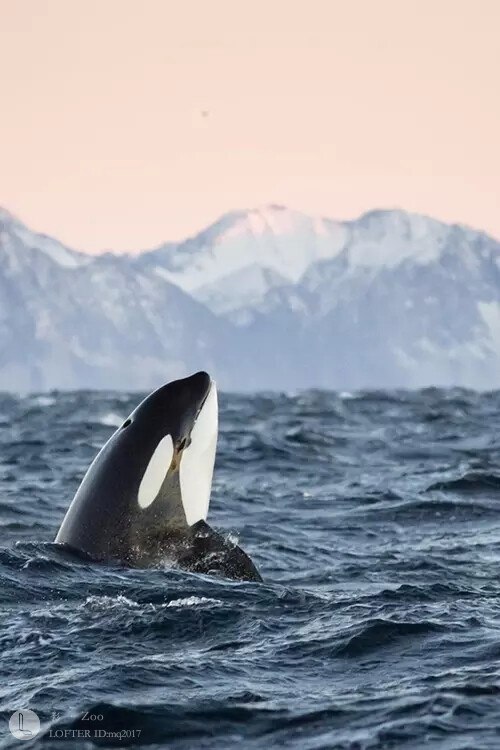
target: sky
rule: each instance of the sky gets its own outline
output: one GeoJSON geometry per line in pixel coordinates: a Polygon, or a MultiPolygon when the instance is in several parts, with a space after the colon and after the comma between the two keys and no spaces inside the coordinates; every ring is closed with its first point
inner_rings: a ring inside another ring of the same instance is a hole
{"type": "Polygon", "coordinates": [[[275,203],[341,220],[374,208],[398,207],[472,225],[500,238],[500,0],[158,0],[0,0],[0,203],[33,228],[53,235],[76,249],[97,252],[108,249],[134,251],[192,235],[229,210],[275,203]]]}

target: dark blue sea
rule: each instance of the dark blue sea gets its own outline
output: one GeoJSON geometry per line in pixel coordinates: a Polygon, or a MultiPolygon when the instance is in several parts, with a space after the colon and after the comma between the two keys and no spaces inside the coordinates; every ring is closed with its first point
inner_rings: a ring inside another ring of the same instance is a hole
{"type": "Polygon", "coordinates": [[[240,583],[168,569],[131,570],[79,561],[56,549],[51,542],[84,472],[101,446],[139,401],[140,396],[92,392],[0,397],[0,670],[1,748],[37,745],[49,748],[136,747],[182,750],[222,749],[371,750],[405,749],[476,750],[500,748],[500,394],[431,389],[419,392],[398,392],[269,394],[221,397],[220,434],[209,523],[238,541],[259,567],[265,583],[240,583]],[[8,719],[15,710],[35,710],[42,724],[37,739],[21,743],[8,730],[8,719]]]}

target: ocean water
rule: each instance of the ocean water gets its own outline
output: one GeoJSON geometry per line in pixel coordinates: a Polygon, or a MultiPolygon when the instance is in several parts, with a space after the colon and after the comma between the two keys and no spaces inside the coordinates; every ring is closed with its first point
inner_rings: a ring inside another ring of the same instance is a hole
{"type": "Polygon", "coordinates": [[[208,748],[386,750],[390,748],[460,750],[500,749],[500,394],[435,389],[412,393],[403,392],[270,394],[221,397],[220,436],[209,523],[237,540],[258,565],[265,583],[239,583],[168,569],[130,570],[78,561],[53,548],[52,539],[84,472],[99,448],[137,403],[138,395],[86,392],[23,397],[0,395],[0,670],[1,748],[21,746],[7,728],[13,711],[31,709],[41,718],[40,734],[25,743],[51,748],[140,747],[185,750],[208,748]]]}

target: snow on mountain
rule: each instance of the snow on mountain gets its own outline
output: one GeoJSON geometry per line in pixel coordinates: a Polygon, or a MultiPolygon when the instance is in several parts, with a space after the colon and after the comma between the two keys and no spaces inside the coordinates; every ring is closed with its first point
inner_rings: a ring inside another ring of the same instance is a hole
{"type": "Polygon", "coordinates": [[[85,254],[77,252],[68,248],[59,242],[45,235],[32,232],[17,219],[4,209],[0,208],[0,235],[3,235],[3,243],[12,245],[14,249],[18,246],[37,250],[42,252],[49,257],[60,266],[64,267],[73,268],[89,262],[89,257],[85,254]]]}
{"type": "Polygon", "coordinates": [[[231,358],[231,327],[177,287],[161,280],[147,269],[140,271],[130,265],[124,257],[111,254],[85,258],[85,262],[68,264],[67,257],[46,252],[47,243],[37,241],[37,236],[3,216],[0,244],[0,389],[31,390],[84,387],[146,389],[204,367],[215,373],[226,384],[226,364],[231,358]],[[26,236],[29,244],[22,244],[26,236]]]}
{"type": "Polygon", "coordinates": [[[446,241],[447,235],[452,231],[450,227],[438,221],[421,215],[395,210],[389,211],[373,211],[365,214],[355,221],[346,223],[346,242],[343,248],[348,250],[349,262],[351,266],[358,267],[391,268],[399,265],[408,259],[420,264],[426,264],[437,260],[446,241]]]}
{"type": "Polygon", "coordinates": [[[75,252],[48,237],[34,233],[4,211],[0,211],[0,388],[29,389],[94,387],[146,389],[199,368],[214,372],[222,388],[237,390],[276,388],[282,390],[315,386],[340,389],[458,385],[483,388],[500,388],[500,243],[480,232],[401,211],[372,211],[351,222],[337,222],[309,217],[275,205],[262,209],[229,213],[198,236],[177,245],[171,243],[134,257],[122,255],[89,256],[75,252]]]}
{"type": "MultiPolygon", "coordinates": [[[[500,387],[500,243],[482,233],[457,225],[448,226],[435,221],[394,211],[376,211],[349,224],[349,236],[344,248],[336,257],[312,264],[297,284],[269,291],[260,307],[273,328],[270,334],[276,341],[298,340],[302,357],[314,370],[316,385],[354,388],[441,385],[451,384],[484,388],[500,387]]],[[[248,323],[249,330],[260,330],[262,319],[260,311],[248,323]]],[[[310,375],[302,370],[296,374],[305,383],[310,375]]]]}
{"type": "MultiPolygon", "coordinates": [[[[376,274],[383,269],[395,268],[407,260],[421,266],[438,262],[444,249],[451,243],[469,263],[474,263],[475,251],[471,249],[479,233],[464,227],[447,225],[431,218],[398,210],[372,211],[354,221],[338,222],[321,218],[315,218],[278,206],[230,213],[198,235],[177,246],[171,244],[143,254],[136,260],[140,267],[149,267],[160,277],[178,286],[216,313],[240,325],[248,324],[258,312],[269,311],[283,286],[300,286],[303,274],[316,263],[341,257],[352,274],[363,274],[365,268],[376,274]]],[[[300,307],[302,303],[295,294],[294,303],[300,307]]]]}
{"type": "Polygon", "coordinates": [[[248,298],[243,279],[248,270],[252,277],[247,283],[251,288],[250,297],[253,302],[258,302],[268,289],[285,281],[297,282],[308,266],[314,261],[335,256],[344,244],[345,229],[341,224],[322,218],[313,218],[280,206],[273,205],[264,208],[230,213],[205,231],[177,246],[164,246],[141,256],[140,263],[152,267],[159,276],[175,284],[201,301],[214,301],[213,311],[219,311],[223,299],[222,307],[229,311],[239,307],[240,292],[246,305],[248,298]]]}
{"type": "Polygon", "coordinates": [[[256,263],[252,263],[224,277],[219,278],[214,282],[199,287],[193,295],[200,301],[204,303],[216,314],[223,314],[236,322],[241,320],[241,314],[231,315],[234,311],[240,311],[245,308],[258,309],[268,290],[290,284],[289,280],[274,270],[256,263]]]}

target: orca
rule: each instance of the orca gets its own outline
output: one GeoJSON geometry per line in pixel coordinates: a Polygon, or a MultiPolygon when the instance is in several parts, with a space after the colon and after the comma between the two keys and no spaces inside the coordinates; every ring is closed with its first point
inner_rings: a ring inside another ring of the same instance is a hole
{"type": "Polygon", "coordinates": [[[142,568],[167,565],[194,572],[218,575],[235,580],[258,581],[262,579],[254,564],[244,551],[213,530],[206,522],[209,506],[218,430],[218,409],[216,385],[205,371],[168,383],[145,398],[104,445],[88,469],[60,526],[54,543],[92,560],[142,568]]]}

